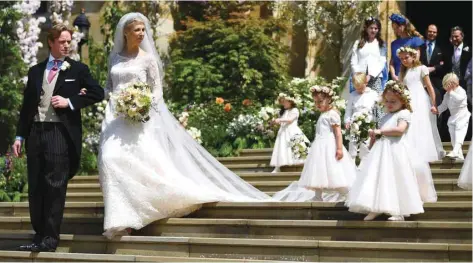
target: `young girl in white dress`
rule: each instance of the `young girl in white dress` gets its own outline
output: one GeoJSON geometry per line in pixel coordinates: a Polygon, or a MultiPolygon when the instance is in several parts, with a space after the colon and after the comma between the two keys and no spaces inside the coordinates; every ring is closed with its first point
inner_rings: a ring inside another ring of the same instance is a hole
{"type": "Polygon", "coordinates": [[[296,159],[293,154],[289,142],[294,135],[299,134],[308,142],[309,141],[298,126],[299,111],[296,107],[297,98],[288,95],[283,93],[280,93],[277,100],[281,105],[283,107],[279,118],[274,121],[280,125],[273,151],[270,165],[275,167],[272,173],[280,172],[280,167],[300,164],[304,163],[304,159],[296,159]]]}
{"type": "MultiPolygon", "coordinates": [[[[353,119],[353,115],[357,113],[365,112],[369,114],[373,119],[375,115],[374,113],[376,104],[378,97],[378,93],[367,86],[367,80],[366,74],[359,72],[360,73],[355,73],[352,79],[355,89],[356,90],[350,93],[346,108],[345,113],[344,121],[346,130],[349,130],[353,119]]],[[[359,146],[356,142],[350,141],[349,144],[349,153],[354,160],[358,154],[362,158],[368,154],[369,138],[367,141],[362,143],[359,146]]]]}
{"type": "Polygon", "coordinates": [[[312,86],[310,90],[317,108],[321,113],[316,125],[316,135],[311,147],[299,181],[299,185],[308,189],[315,191],[315,200],[322,200],[322,195],[324,191],[336,191],[343,195],[347,193],[351,187],[356,175],[356,167],[354,161],[349,155],[342,143],[341,124],[340,113],[331,105],[336,95],[332,88],[320,86],[312,86]]]}
{"type": "Polygon", "coordinates": [[[453,150],[446,156],[452,159],[464,160],[462,149],[465,137],[467,133],[471,114],[468,110],[467,105],[467,95],[465,90],[459,86],[459,80],[455,73],[449,73],[444,76],[442,83],[443,88],[447,91],[441,104],[438,108],[438,115],[448,109],[451,114],[448,120],[448,126],[451,139],[453,150]]]}
{"type": "Polygon", "coordinates": [[[389,80],[383,93],[383,100],[387,114],[381,119],[381,129],[370,130],[372,148],[369,154],[360,164],[356,180],[348,196],[346,204],[351,212],[362,213],[368,213],[364,220],[372,220],[383,212],[392,216],[388,220],[403,221],[404,217],[413,214],[423,213],[423,201],[436,201],[436,195],[428,163],[412,154],[406,134],[412,123],[411,116],[410,95],[406,87],[399,82],[389,80]]]}
{"type": "Polygon", "coordinates": [[[428,68],[420,63],[417,50],[407,47],[402,47],[397,50],[397,54],[401,61],[400,79],[408,88],[411,94],[411,104],[412,110],[411,123],[407,135],[407,139],[410,146],[417,151],[418,155],[424,158],[424,160],[429,162],[438,160],[444,157],[445,155],[437,127],[436,122],[436,117],[437,111],[435,93],[430,81],[428,68]]]}
{"type": "Polygon", "coordinates": [[[465,160],[458,180],[457,183],[460,188],[467,190],[472,190],[472,172],[473,174],[472,167],[472,157],[473,159],[472,152],[472,148],[470,144],[469,150],[468,152],[465,160]]]}

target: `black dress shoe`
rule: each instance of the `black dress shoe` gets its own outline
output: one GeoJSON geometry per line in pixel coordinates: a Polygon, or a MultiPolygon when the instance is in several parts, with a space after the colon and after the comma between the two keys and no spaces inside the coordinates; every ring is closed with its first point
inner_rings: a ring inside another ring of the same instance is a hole
{"type": "Polygon", "coordinates": [[[32,252],[55,252],[56,250],[56,248],[50,246],[44,242],[39,243],[41,244],[34,245],[31,249],[32,252]]]}
{"type": "Polygon", "coordinates": [[[32,251],[32,249],[38,246],[36,243],[32,243],[30,244],[22,245],[18,247],[18,250],[21,251],[32,251]]]}

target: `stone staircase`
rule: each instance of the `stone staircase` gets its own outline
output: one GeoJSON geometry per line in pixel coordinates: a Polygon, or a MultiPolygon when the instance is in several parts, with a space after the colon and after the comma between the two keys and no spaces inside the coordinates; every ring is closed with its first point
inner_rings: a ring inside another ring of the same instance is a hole
{"type": "MultiPolygon", "coordinates": [[[[157,221],[129,236],[108,240],[101,235],[103,224],[103,203],[97,176],[76,176],[69,184],[60,245],[56,253],[34,253],[11,251],[18,245],[30,242],[32,235],[27,199],[25,195],[21,203],[0,203],[0,261],[43,261],[136,262],[212,262],[307,261],[313,262],[324,261],[472,261],[472,193],[458,188],[456,182],[463,163],[445,160],[430,164],[439,198],[438,203],[425,203],[425,213],[407,218],[403,223],[386,221],[387,216],[382,216],[376,221],[366,222],[362,220],[364,215],[349,213],[342,203],[307,202],[303,203],[283,203],[279,202],[257,203],[218,203],[206,204],[199,210],[185,218],[173,218],[157,221]]],[[[272,174],[269,164],[271,149],[243,150],[240,157],[218,158],[221,162],[259,189],[271,195],[299,178],[302,166],[284,167],[280,173],[272,174]]],[[[465,156],[469,145],[467,142],[464,146],[465,156]]],[[[452,148],[445,144],[446,151],[452,148]]]]}

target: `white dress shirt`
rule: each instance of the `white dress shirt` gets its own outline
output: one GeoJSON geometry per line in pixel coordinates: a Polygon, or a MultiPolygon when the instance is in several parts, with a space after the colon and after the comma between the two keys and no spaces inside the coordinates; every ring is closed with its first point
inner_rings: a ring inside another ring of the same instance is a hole
{"type": "Polygon", "coordinates": [[[381,51],[379,45],[379,43],[376,38],[373,42],[366,42],[362,48],[358,48],[359,40],[354,43],[352,51],[351,63],[352,73],[360,72],[365,73],[373,77],[377,77],[380,75],[386,64],[386,55],[381,55],[381,51]]]}
{"type": "Polygon", "coordinates": [[[455,116],[459,114],[464,114],[462,113],[468,112],[467,105],[467,97],[466,92],[462,87],[458,86],[458,87],[451,91],[445,93],[444,97],[442,102],[438,107],[439,114],[443,112],[448,109],[450,112],[451,116],[455,116]]]}

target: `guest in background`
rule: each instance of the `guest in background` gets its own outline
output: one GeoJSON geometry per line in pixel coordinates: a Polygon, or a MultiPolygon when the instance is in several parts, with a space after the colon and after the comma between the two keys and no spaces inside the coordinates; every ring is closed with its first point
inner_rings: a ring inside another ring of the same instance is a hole
{"type": "MultiPolygon", "coordinates": [[[[380,95],[381,94],[386,81],[384,76],[383,71],[387,71],[386,57],[387,53],[385,42],[381,37],[381,25],[380,20],[374,17],[369,17],[365,19],[363,29],[362,29],[360,38],[354,43],[351,57],[351,61],[352,76],[357,73],[362,73],[366,74],[368,83],[367,86],[375,91],[380,95]]],[[[350,92],[354,92],[355,88],[350,80],[350,92]]]]}
{"type": "MultiPolygon", "coordinates": [[[[449,68],[450,60],[445,57],[445,52],[443,52],[441,47],[438,44],[436,40],[437,39],[438,29],[436,25],[432,24],[428,26],[426,33],[426,38],[425,44],[420,47],[421,52],[420,55],[420,60],[422,64],[428,67],[430,79],[433,87],[436,94],[436,104],[440,105],[444,96],[445,91],[442,87],[442,79],[445,74],[445,70],[449,68]]],[[[449,132],[447,126],[447,122],[448,118],[441,114],[437,122],[437,127],[442,141],[449,141],[449,132]]]]}
{"type": "Polygon", "coordinates": [[[390,18],[392,25],[393,30],[397,37],[398,38],[391,43],[391,59],[389,69],[391,79],[395,80],[399,80],[399,74],[401,66],[401,60],[397,57],[396,51],[401,47],[410,47],[419,50],[424,43],[422,35],[418,32],[416,30],[413,24],[405,17],[399,14],[391,14],[390,18]]]}
{"type": "MultiPolygon", "coordinates": [[[[447,49],[447,58],[451,63],[448,72],[452,72],[456,74],[459,78],[460,86],[463,88],[467,87],[467,84],[465,78],[466,73],[468,64],[472,57],[471,49],[464,42],[464,33],[462,27],[456,26],[451,29],[451,33],[450,38],[452,46],[451,48],[447,49]]],[[[470,121],[467,134],[465,138],[466,141],[470,141],[472,136],[471,127],[471,123],[470,121]]],[[[450,115],[448,111],[442,114],[442,119],[448,119],[450,115]]],[[[468,103],[468,108],[471,113],[471,109],[472,111],[471,104],[472,103],[468,103]]]]}

